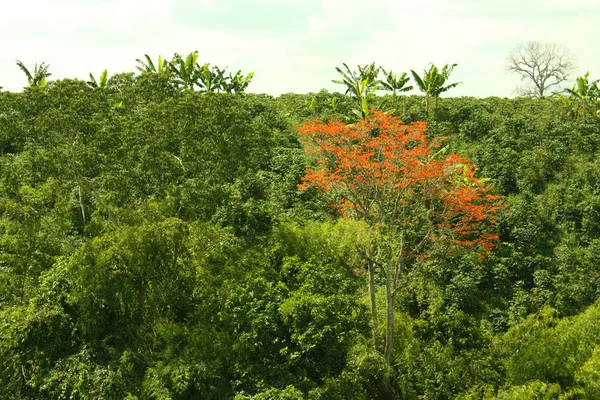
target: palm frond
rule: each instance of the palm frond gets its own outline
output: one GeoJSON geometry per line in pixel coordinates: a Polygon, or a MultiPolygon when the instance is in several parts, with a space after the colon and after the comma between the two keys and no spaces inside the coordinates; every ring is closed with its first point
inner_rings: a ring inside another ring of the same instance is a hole
{"type": "Polygon", "coordinates": [[[27,77],[29,83],[31,83],[33,81],[33,77],[30,72],[20,60],[18,60],[17,59],[16,64],[19,68],[27,77]]]}

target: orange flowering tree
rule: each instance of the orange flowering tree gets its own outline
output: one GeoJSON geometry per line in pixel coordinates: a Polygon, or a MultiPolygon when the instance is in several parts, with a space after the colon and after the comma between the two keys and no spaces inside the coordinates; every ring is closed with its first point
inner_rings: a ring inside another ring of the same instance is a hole
{"type": "Polygon", "coordinates": [[[359,123],[348,125],[335,121],[325,124],[317,120],[306,123],[298,128],[306,152],[316,154],[318,167],[307,171],[300,188],[314,187],[335,194],[337,210],[345,217],[364,221],[375,235],[374,245],[363,251],[369,274],[369,289],[373,322],[373,341],[377,348],[378,321],[375,299],[375,273],[381,273],[385,282],[386,300],[385,359],[391,365],[394,333],[394,305],[403,274],[421,260],[430,256],[434,249],[443,249],[443,254],[451,254],[455,248],[485,253],[495,246],[498,238],[492,231],[497,213],[502,207],[499,196],[492,195],[493,187],[484,179],[475,176],[476,167],[456,154],[445,155],[440,142],[428,139],[425,134],[426,122],[416,122],[406,126],[399,118],[376,110],[359,123]]]}

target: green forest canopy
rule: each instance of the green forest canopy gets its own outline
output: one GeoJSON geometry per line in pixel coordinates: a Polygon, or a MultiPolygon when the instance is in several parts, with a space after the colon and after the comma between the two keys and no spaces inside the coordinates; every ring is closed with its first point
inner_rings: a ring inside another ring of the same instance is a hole
{"type": "MultiPolygon", "coordinates": [[[[108,398],[364,399],[381,398],[473,399],[600,398],[600,276],[598,266],[600,250],[600,121],[589,113],[575,113],[555,99],[443,98],[428,123],[427,136],[444,142],[443,152],[459,154],[478,166],[477,175],[490,181],[508,207],[497,218],[498,246],[484,257],[472,251],[449,255],[440,250],[403,273],[395,304],[394,353],[389,365],[384,358],[383,343],[373,347],[372,335],[384,338],[384,326],[372,333],[364,249],[374,239],[361,223],[340,217],[330,193],[298,189],[307,168],[314,167],[314,160],[302,150],[295,126],[316,118],[356,123],[357,98],[336,93],[289,94],[274,98],[265,95],[213,93],[185,90],[169,77],[157,73],[115,74],[97,87],[75,79],[50,82],[43,87],[32,86],[19,93],[0,92],[0,398],[108,398]]],[[[408,123],[429,119],[424,97],[410,95],[391,111],[408,123]]],[[[385,318],[385,282],[375,278],[375,299],[380,320],[385,318]]],[[[371,95],[371,105],[389,104],[390,98],[371,95]]]]}

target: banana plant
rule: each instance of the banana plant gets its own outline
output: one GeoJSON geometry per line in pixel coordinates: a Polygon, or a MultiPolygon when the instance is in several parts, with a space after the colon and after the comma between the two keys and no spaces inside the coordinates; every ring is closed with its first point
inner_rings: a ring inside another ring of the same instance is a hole
{"type": "Polygon", "coordinates": [[[223,90],[223,86],[226,79],[224,75],[225,71],[216,66],[210,68],[208,63],[205,63],[200,69],[198,85],[207,92],[213,92],[223,90]]]}
{"type": "Polygon", "coordinates": [[[439,96],[450,89],[458,86],[461,82],[454,83],[444,86],[449,77],[450,74],[457,65],[458,64],[452,64],[451,66],[445,65],[441,71],[434,64],[430,64],[431,66],[429,70],[425,70],[422,79],[413,69],[411,72],[418,87],[421,92],[425,93],[426,103],[426,110],[428,117],[430,113],[430,101],[433,97],[435,101],[435,108],[437,108],[439,100],[439,96]]]}
{"type": "Polygon", "coordinates": [[[346,85],[347,89],[345,94],[351,94],[357,101],[359,109],[353,110],[356,115],[364,119],[369,113],[370,108],[368,104],[368,98],[378,90],[381,89],[381,82],[378,78],[380,68],[373,63],[362,66],[358,66],[358,73],[351,70],[346,63],[343,63],[345,71],[336,66],[336,71],[342,76],[342,80],[332,80],[334,83],[346,85]]]}
{"type": "Polygon", "coordinates": [[[398,101],[398,93],[407,92],[413,89],[413,86],[405,86],[410,80],[406,72],[402,73],[403,74],[398,77],[391,69],[388,73],[384,68],[381,68],[386,80],[382,80],[381,85],[384,90],[392,92],[392,109],[397,111],[398,101]]]}
{"type": "Polygon", "coordinates": [[[598,101],[600,97],[600,89],[598,86],[599,79],[592,82],[589,81],[589,71],[582,77],[578,77],[575,86],[571,89],[564,90],[571,95],[571,98],[577,105],[575,113],[577,117],[584,119],[588,116],[588,106],[592,106],[592,115],[595,116],[598,114],[598,101]]]}
{"type": "Polygon", "coordinates": [[[108,79],[107,71],[106,69],[100,74],[98,82],[95,78],[91,72],[89,75],[90,79],[91,80],[86,83],[91,87],[97,89],[102,89],[106,88],[108,79]]]}
{"type": "Polygon", "coordinates": [[[563,94],[559,93],[555,93],[553,97],[561,106],[566,115],[571,116],[576,116],[576,102],[573,96],[569,96],[563,93],[563,94]]]}
{"type": "Polygon", "coordinates": [[[162,58],[163,57],[159,55],[157,64],[155,65],[150,57],[145,53],[145,61],[140,59],[136,59],[139,65],[135,67],[141,72],[144,73],[154,73],[164,75],[169,75],[173,72],[171,63],[167,60],[162,58]]]}
{"type": "Polygon", "coordinates": [[[228,79],[224,80],[222,86],[224,91],[228,93],[240,93],[244,92],[249,85],[254,75],[254,72],[250,72],[245,77],[239,69],[233,77],[230,72],[228,79]]]}
{"type": "Polygon", "coordinates": [[[198,59],[198,51],[194,51],[188,55],[185,59],[176,52],[171,63],[171,67],[176,75],[184,86],[185,87],[193,90],[194,86],[199,84],[202,67],[198,65],[197,61],[198,59]]]}
{"type": "Polygon", "coordinates": [[[39,66],[36,62],[33,74],[29,71],[21,61],[16,60],[16,64],[27,77],[28,81],[30,87],[37,87],[44,88],[47,84],[46,78],[52,75],[48,72],[49,64],[45,64],[43,61],[39,66]]]}

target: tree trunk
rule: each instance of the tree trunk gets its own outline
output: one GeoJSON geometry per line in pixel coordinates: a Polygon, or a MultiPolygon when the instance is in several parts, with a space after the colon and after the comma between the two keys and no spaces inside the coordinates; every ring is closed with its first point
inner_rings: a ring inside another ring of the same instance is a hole
{"type": "Polygon", "coordinates": [[[385,358],[388,365],[391,365],[392,361],[393,351],[394,328],[394,324],[395,308],[394,310],[396,294],[394,290],[393,283],[391,277],[391,266],[387,266],[389,275],[386,280],[386,330],[385,353],[385,358]]]}
{"type": "Polygon", "coordinates": [[[82,220],[83,225],[87,224],[86,223],[86,219],[85,210],[83,202],[82,194],[81,185],[78,185],[78,191],[80,207],[81,208],[82,220]]]}
{"type": "Polygon", "coordinates": [[[376,288],[375,290],[374,276],[375,276],[373,263],[369,261],[368,263],[369,283],[369,293],[373,327],[372,326],[373,343],[374,349],[377,350],[377,333],[379,325],[378,321],[376,299],[375,294],[376,288]]]}
{"type": "Polygon", "coordinates": [[[397,287],[400,274],[402,270],[405,234],[404,230],[402,230],[400,236],[399,250],[395,260],[392,247],[389,250],[386,268],[386,331],[385,354],[386,361],[388,366],[391,366],[393,360],[393,356],[395,312],[395,301],[397,293],[397,287]]]}

